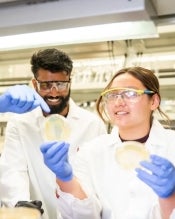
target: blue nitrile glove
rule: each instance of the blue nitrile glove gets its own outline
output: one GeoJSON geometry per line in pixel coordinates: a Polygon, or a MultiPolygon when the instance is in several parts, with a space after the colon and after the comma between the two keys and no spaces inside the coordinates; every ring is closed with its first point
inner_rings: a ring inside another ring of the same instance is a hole
{"type": "Polygon", "coordinates": [[[57,178],[63,181],[70,181],[73,177],[72,167],[71,166],[68,161],[68,156],[69,144],[62,141],[58,142],[47,142],[42,144],[40,148],[44,158],[44,162],[49,169],[53,172],[54,172],[57,178]]]}
{"type": "Polygon", "coordinates": [[[147,170],[145,170],[138,168],[136,170],[138,178],[140,179],[153,189],[158,196],[162,198],[167,198],[172,195],[175,191],[175,168],[173,164],[169,161],[166,159],[156,155],[151,155],[150,157],[151,161],[144,161],[140,162],[141,166],[142,166],[147,170]],[[148,170],[149,172],[145,171],[148,170]]]}
{"type": "Polygon", "coordinates": [[[31,111],[34,109],[39,106],[43,109],[42,110],[48,113],[50,112],[50,110],[48,106],[41,96],[33,89],[26,85],[16,85],[11,87],[5,92],[5,93],[0,96],[0,111],[1,113],[10,112],[19,113],[19,114],[31,111]]]}

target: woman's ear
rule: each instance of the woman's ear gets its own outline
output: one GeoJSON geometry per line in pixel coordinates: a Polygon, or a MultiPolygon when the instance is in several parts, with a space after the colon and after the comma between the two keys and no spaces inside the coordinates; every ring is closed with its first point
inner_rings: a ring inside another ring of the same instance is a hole
{"type": "Polygon", "coordinates": [[[153,95],[152,98],[151,110],[153,110],[153,111],[157,109],[159,107],[160,103],[160,99],[157,93],[153,95]]]}

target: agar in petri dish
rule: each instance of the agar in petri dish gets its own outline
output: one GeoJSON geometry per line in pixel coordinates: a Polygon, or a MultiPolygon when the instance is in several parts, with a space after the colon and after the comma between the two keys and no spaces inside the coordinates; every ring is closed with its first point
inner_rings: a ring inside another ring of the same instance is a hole
{"type": "Polygon", "coordinates": [[[121,146],[116,149],[115,157],[117,162],[123,169],[129,170],[133,170],[138,167],[139,167],[139,162],[145,160],[149,160],[149,153],[145,147],[144,144],[134,141],[125,141],[127,142],[123,142],[121,146]]]}
{"type": "Polygon", "coordinates": [[[66,119],[62,116],[57,114],[53,114],[45,118],[43,129],[44,139],[48,141],[52,141],[56,140],[57,141],[64,140],[68,140],[68,139],[70,135],[70,127],[66,119]]]}
{"type": "Polygon", "coordinates": [[[4,207],[0,208],[0,218],[3,219],[40,219],[41,217],[40,218],[40,213],[37,209],[31,208],[22,207],[12,208],[11,208],[4,207]]]}

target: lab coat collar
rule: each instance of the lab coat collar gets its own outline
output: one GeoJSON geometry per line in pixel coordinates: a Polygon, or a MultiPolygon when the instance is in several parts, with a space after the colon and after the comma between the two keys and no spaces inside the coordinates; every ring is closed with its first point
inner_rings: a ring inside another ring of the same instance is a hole
{"type": "MultiPolygon", "coordinates": [[[[153,118],[152,126],[151,127],[149,136],[145,144],[147,145],[151,144],[149,145],[161,145],[164,140],[164,134],[165,130],[164,128],[159,121],[155,118],[153,118]]],[[[112,142],[113,144],[116,143],[122,143],[122,142],[119,136],[118,131],[118,127],[116,126],[114,126],[111,131],[110,135],[111,135],[112,142]]]]}
{"type": "Polygon", "coordinates": [[[70,98],[69,101],[69,111],[67,117],[70,118],[74,118],[78,119],[79,117],[79,112],[80,114],[79,107],[75,102],[74,102],[72,98],[70,98]]]}
{"type": "Polygon", "coordinates": [[[149,137],[146,143],[148,145],[162,145],[162,144],[164,141],[164,137],[165,129],[161,123],[155,118],[153,118],[152,127],[151,125],[150,133],[149,137]]]}
{"type": "Polygon", "coordinates": [[[110,136],[110,144],[113,145],[117,144],[121,144],[122,142],[119,136],[118,129],[118,127],[116,126],[114,126],[111,131],[110,136]]]}

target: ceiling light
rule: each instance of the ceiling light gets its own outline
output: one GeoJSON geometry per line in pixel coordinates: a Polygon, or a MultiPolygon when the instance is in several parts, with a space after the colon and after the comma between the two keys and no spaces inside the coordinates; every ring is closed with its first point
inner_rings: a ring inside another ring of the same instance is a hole
{"type": "Polygon", "coordinates": [[[0,37],[0,50],[9,50],[18,49],[39,47],[46,46],[71,44],[84,43],[92,42],[109,41],[113,40],[136,39],[141,39],[145,38],[158,37],[157,30],[153,22],[151,21],[141,21],[137,22],[125,22],[115,23],[100,25],[80,27],[67,29],[63,29],[50,31],[39,32],[24,34],[0,37]]]}

